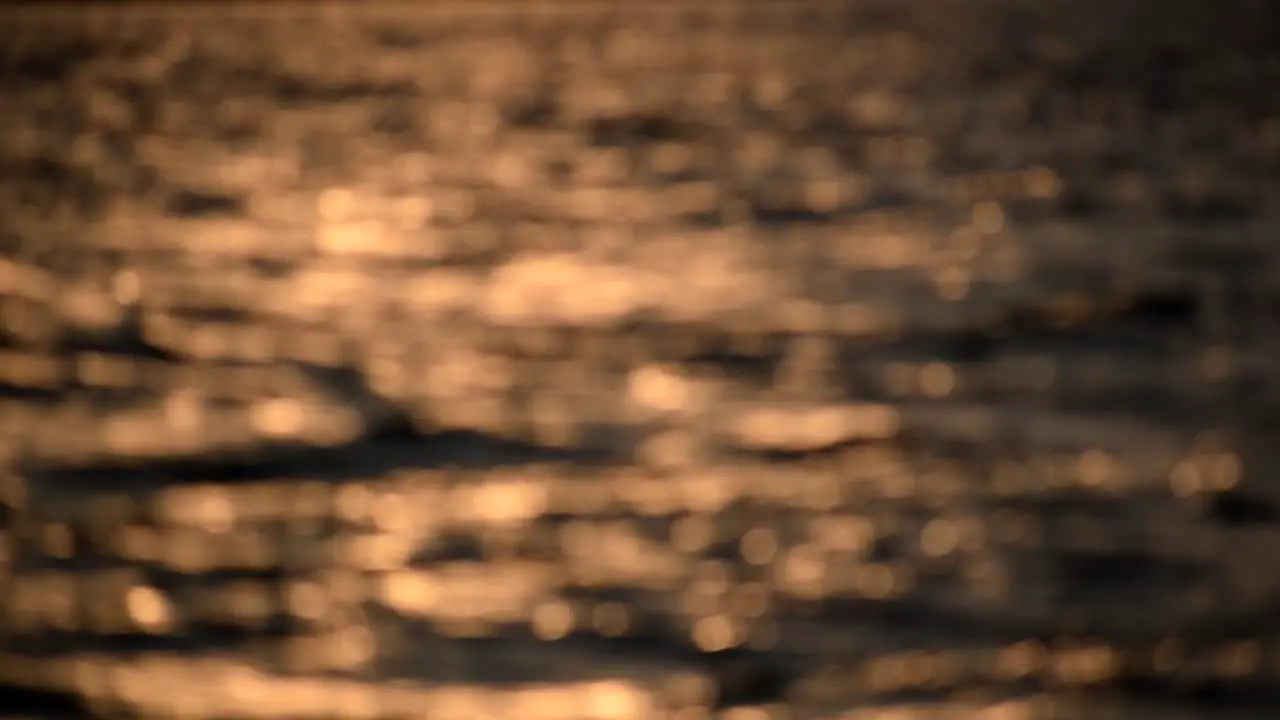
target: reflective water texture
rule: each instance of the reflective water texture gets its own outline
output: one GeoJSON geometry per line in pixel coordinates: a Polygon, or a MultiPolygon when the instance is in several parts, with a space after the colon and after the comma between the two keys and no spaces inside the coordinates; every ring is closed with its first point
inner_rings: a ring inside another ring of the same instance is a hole
{"type": "Polygon", "coordinates": [[[728,719],[912,718],[1263,718],[1277,707],[1280,493],[1277,483],[1280,142],[1280,25],[1268,3],[941,0],[646,4],[578,1],[560,4],[136,5],[0,7],[0,710],[6,717],[728,719]]]}

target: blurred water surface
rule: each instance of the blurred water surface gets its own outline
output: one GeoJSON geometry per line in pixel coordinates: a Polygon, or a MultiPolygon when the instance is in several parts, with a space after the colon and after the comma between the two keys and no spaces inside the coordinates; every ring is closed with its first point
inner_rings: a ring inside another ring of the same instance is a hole
{"type": "Polygon", "coordinates": [[[1276,334],[1280,174],[1280,25],[1269,3],[932,0],[928,2],[586,2],[25,5],[0,7],[0,706],[13,717],[638,718],[1262,718],[1275,706],[1278,512],[1276,334]]]}

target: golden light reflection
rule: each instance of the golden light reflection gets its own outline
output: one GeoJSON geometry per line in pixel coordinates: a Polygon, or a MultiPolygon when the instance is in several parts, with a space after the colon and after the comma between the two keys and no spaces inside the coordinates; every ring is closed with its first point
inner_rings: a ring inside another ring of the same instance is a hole
{"type": "MultiPolygon", "coordinates": [[[[330,607],[329,599],[324,589],[315,583],[304,581],[296,581],[288,586],[286,594],[286,602],[289,609],[296,617],[310,621],[317,621],[326,614],[330,607]]],[[[406,594],[412,595],[411,589],[408,593],[403,589],[390,591],[394,598],[402,600],[406,594]]]]}
{"type": "Polygon", "coordinates": [[[949,554],[957,548],[960,543],[961,535],[960,529],[954,521],[942,518],[931,520],[926,526],[921,534],[920,542],[921,548],[928,556],[941,557],[949,554]]]}
{"type": "Polygon", "coordinates": [[[971,273],[967,269],[957,266],[947,266],[937,271],[934,276],[934,282],[939,296],[949,301],[961,301],[968,295],[972,281],[971,273]]]}
{"type": "Polygon", "coordinates": [[[772,530],[765,528],[753,528],[743,535],[740,545],[742,557],[754,565],[767,565],[772,562],[778,548],[777,541],[772,530]]]}
{"type": "Polygon", "coordinates": [[[1114,460],[1107,452],[1096,449],[1089,449],[1081,455],[1078,466],[1078,472],[1081,482],[1087,487],[1099,487],[1107,484],[1112,480],[1114,471],[1114,460]]]}
{"type": "MultiPolygon", "coordinates": [[[[826,8],[676,12],[570,33],[547,54],[515,38],[470,38],[470,19],[449,29],[461,42],[420,44],[400,17],[371,54],[350,22],[299,23],[322,43],[280,43],[248,60],[298,98],[286,108],[248,86],[215,103],[191,101],[220,71],[144,102],[151,83],[196,72],[245,42],[216,28],[193,65],[190,34],[161,32],[140,58],[34,60],[33,69],[71,75],[96,136],[44,121],[63,91],[18,88],[0,159],[81,185],[87,198],[62,198],[41,179],[7,188],[0,210],[16,244],[0,264],[0,632],[0,684],[87,695],[104,716],[537,718],[766,720],[792,711],[775,698],[716,711],[718,658],[649,663],[580,656],[579,640],[605,645],[673,626],[701,653],[784,648],[864,646],[861,627],[812,611],[850,605],[954,616],[964,625],[1034,626],[1047,638],[978,649],[876,649],[831,685],[887,695],[926,689],[946,700],[801,709],[860,717],[1040,718],[1054,694],[1140,675],[1255,682],[1280,674],[1268,639],[1064,642],[1104,627],[1164,631],[1257,614],[1278,592],[1268,561],[1270,499],[1259,433],[1269,396],[1264,330],[1193,323],[1194,307],[1219,301],[1200,233],[1166,233],[1162,193],[1212,205],[1220,167],[1173,167],[1163,180],[1138,167],[1076,187],[1077,171],[1010,153],[983,129],[985,112],[1029,120],[1023,77],[1001,78],[960,112],[987,167],[957,168],[939,129],[953,109],[913,97],[937,69],[914,31],[889,32],[824,53],[822,34],[784,35],[826,22],[826,8]],[[1194,438],[1126,394],[1138,388],[1222,422],[1194,438]],[[1179,329],[1167,359],[1109,338],[1158,315],[1179,329]],[[469,654],[527,632],[548,645],[508,663],[469,654]],[[994,695],[1029,679],[1044,685],[1044,698],[988,702],[967,693],[976,676],[994,695]],[[440,679],[498,667],[539,681],[494,685],[440,679]],[[433,681],[380,682],[371,664],[383,655],[433,681]],[[134,136],[142,176],[112,160],[114,142],[134,136]],[[249,638],[228,651],[206,651],[207,625],[249,638]],[[870,90],[827,92],[865,70],[887,75],[870,90]],[[1123,579],[1075,583],[1118,558],[1123,579]],[[754,27],[746,56],[721,27],[754,27]],[[117,641],[200,650],[116,652],[117,641]],[[660,38],[692,26],[701,44],[660,38]],[[1120,289],[1094,285],[1112,274],[1129,278],[1120,289]],[[680,62],[712,63],[687,78],[680,62]]],[[[1232,135],[1248,151],[1280,147],[1280,122],[1232,135]]],[[[1246,222],[1216,254],[1250,257],[1260,241],[1246,222]]],[[[1067,108],[1092,122],[1116,109],[1104,92],[1067,108]]],[[[1167,140],[1201,135],[1213,113],[1157,132],[1167,140]]],[[[1076,50],[1040,37],[1035,52],[1070,66],[1076,50]]],[[[94,14],[85,33],[117,32],[119,21],[94,14]]],[[[538,12],[537,35],[561,20],[538,12]]]]}
{"type": "Polygon", "coordinates": [[[1001,676],[1013,679],[1023,678],[1038,672],[1048,658],[1048,650],[1038,641],[1029,640],[1004,647],[998,653],[995,665],[996,671],[1001,676]]]}
{"type": "Polygon", "coordinates": [[[1103,643],[1055,651],[1051,659],[1053,675],[1058,681],[1070,685],[1088,685],[1101,683],[1112,678],[1115,674],[1118,661],[1113,649],[1103,643]]]}
{"type": "Polygon", "coordinates": [[[820,548],[811,544],[795,548],[782,558],[779,569],[781,581],[790,592],[801,597],[815,599],[823,595],[827,575],[826,559],[820,548]]]}
{"type": "Polygon", "coordinates": [[[1194,496],[1205,489],[1205,480],[1201,471],[1194,461],[1185,458],[1175,466],[1169,476],[1169,481],[1171,488],[1176,496],[1183,498],[1194,496]]]}
{"type": "Polygon", "coordinates": [[[844,515],[829,515],[813,519],[811,526],[814,539],[828,551],[851,553],[861,553],[867,550],[876,535],[874,524],[865,517],[844,515]]]}
{"type": "Polygon", "coordinates": [[[984,201],[975,205],[972,212],[972,222],[974,227],[978,232],[989,235],[998,233],[1004,228],[1004,213],[999,204],[993,201],[984,201]]]}
{"type": "Polygon", "coordinates": [[[1050,199],[1057,196],[1062,191],[1062,181],[1054,171],[1045,167],[1037,167],[1025,173],[1024,178],[1025,187],[1031,197],[1042,199],[1050,199]]]}
{"type": "Polygon", "coordinates": [[[155,588],[144,586],[137,586],[128,591],[126,603],[130,617],[137,627],[153,634],[166,634],[171,631],[175,619],[173,607],[167,598],[155,588]]]}
{"type": "Polygon", "coordinates": [[[575,623],[574,613],[572,607],[562,601],[549,601],[541,604],[535,609],[532,618],[532,625],[535,635],[544,641],[551,641],[563,638],[573,631],[575,623]]]}
{"type": "Polygon", "coordinates": [[[898,581],[892,568],[884,564],[870,563],[860,568],[856,577],[856,585],[859,592],[868,597],[875,599],[887,598],[897,590],[898,581]]]}
{"type": "Polygon", "coordinates": [[[676,520],[671,526],[671,540],[673,545],[682,552],[689,554],[697,553],[708,547],[714,536],[714,528],[713,521],[708,517],[701,515],[686,515],[676,520]]]}
{"type": "Polygon", "coordinates": [[[701,650],[705,652],[716,652],[726,650],[739,644],[742,640],[740,629],[730,616],[724,615],[711,615],[699,619],[694,625],[692,636],[694,644],[701,650]]]}
{"type": "Polygon", "coordinates": [[[956,378],[954,370],[945,363],[933,362],[922,367],[919,372],[919,386],[923,394],[934,399],[944,398],[951,394],[956,384],[956,378]]]}
{"type": "Polygon", "coordinates": [[[738,616],[752,620],[764,617],[769,611],[772,603],[770,591],[763,583],[749,582],[737,586],[732,592],[729,603],[733,612],[738,616]]]}
{"type": "Polygon", "coordinates": [[[611,602],[598,604],[592,611],[592,624],[596,631],[607,637],[619,637],[626,634],[631,624],[631,620],[629,612],[625,606],[619,603],[611,602]]]}
{"type": "Polygon", "coordinates": [[[66,559],[71,557],[75,551],[74,538],[69,527],[60,523],[54,523],[46,526],[43,531],[42,545],[44,552],[56,558],[66,559]]]}
{"type": "Polygon", "coordinates": [[[304,410],[301,404],[294,400],[286,398],[280,398],[262,402],[254,406],[251,411],[251,421],[256,429],[265,435],[271,437],[287,437],[296,435],[301,431],[304,420],[304,410]]]}

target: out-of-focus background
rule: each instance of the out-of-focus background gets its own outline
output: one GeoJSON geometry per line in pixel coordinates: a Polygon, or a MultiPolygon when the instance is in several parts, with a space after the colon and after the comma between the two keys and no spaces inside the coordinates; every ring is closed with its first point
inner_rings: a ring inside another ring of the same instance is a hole
{"type": "Polygon", "coordinates": [[[1280,20],[1269,2],[1045,0],[578,2],[23,5],[0,8],[0,707],[2,717],[591,719],[1272,718],[1280,704],[1280,483],[1274,433],[1280,425],[1280,92],[1280,20]]]}

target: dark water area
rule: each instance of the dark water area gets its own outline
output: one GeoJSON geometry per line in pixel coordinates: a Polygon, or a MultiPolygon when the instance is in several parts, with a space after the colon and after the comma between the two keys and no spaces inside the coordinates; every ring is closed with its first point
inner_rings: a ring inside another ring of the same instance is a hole
{"type": "Polygon", "coordinates": [[[593,718],[1269,718],[1280,699],[1280,491],[1273,435],[1279,426],[1280,22],[1272,2],[1000,1],[582,2],[553,3],[0,3],[0,717],[593,718]]]}

